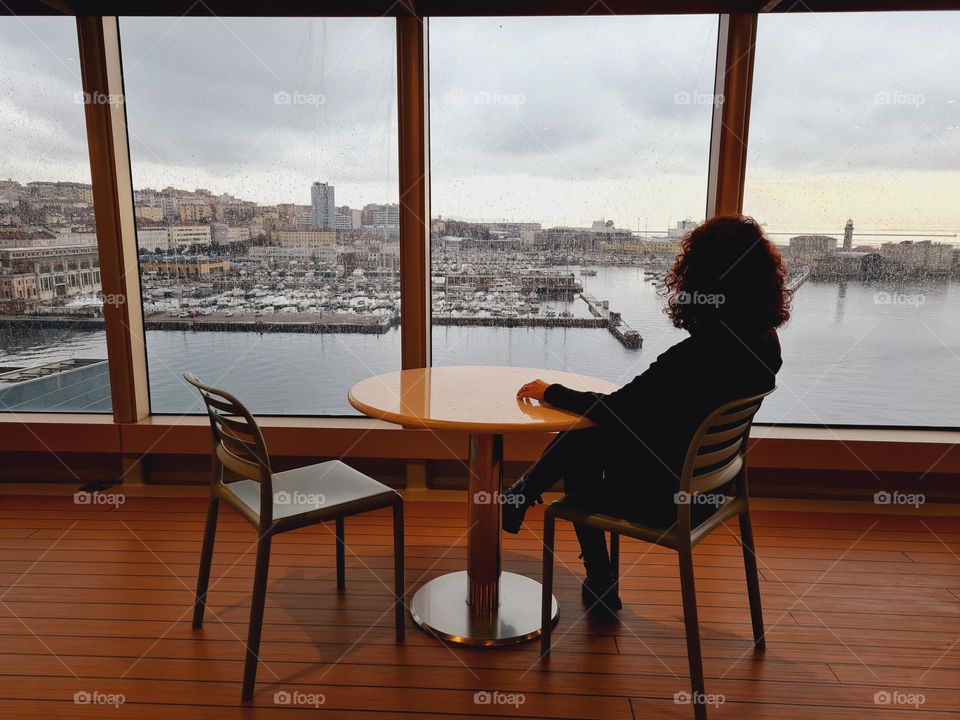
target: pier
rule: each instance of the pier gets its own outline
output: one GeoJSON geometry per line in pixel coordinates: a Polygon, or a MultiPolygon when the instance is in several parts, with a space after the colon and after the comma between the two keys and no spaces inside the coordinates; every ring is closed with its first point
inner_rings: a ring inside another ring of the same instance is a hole
{"type": "MultiPolygon", "coordinates": [[[[337,314],[300,312],[296,313],[270,313],[258,317],[251,313],[241,313],[230,317],[222,314],[200,315],[184,318],[155,314],[144,319],[145,330],[174,331],[326,333],[384,334],[400,323],[398,314],[382,315],[337,314]]],[[[636,349],[642,347],[642,336],[622,321],[619,313],[613,312],[590,295],[582,296],[590,308],[592,317],[549,317],[537,315],[519,316],[468,316],[434,315],[431,322],[436,326],[528,327],[565,328],[605,328],[627,348],[636,349]]],[[[0,323],[7,327],[30,329],[35,328],[49,328],[100,331],[105,327],[102,317],[80,316],[0,316],[0,323]]]]}
{"type": "Polygon", "coordinates": [[[581,293],[580,297],[586,302],[591,313],[594,317],[600,319],[612,335],[628,349],[638,349],[642,347],[643,339],[639,332],[632,328],[623,321],[620,313],[611,311],[609,307],[609,302],[599,300],[589,293],[581,293]]]}
{"type": "MultiPolygon", "coordinates": [[[[181,331],[265,332],[383,334],[398,323],[398,316],[298,313],[284,314],[270,314],[257,317],[252,314],[246,314],[230,317],[215,315],[178,318],[155,316],[144,318],[144,330],[181,331]]],[[[104,329],[104,320],[99,317],[51,316],[2,316],[0,322],[7,327],[34,328],[52,328],[96,331],[104,329]]]]}
{"type": "Polygon", "coordinates": [[[791,275],[786,284],[787,290],[794,291],[802,285],[811,275],[811,268],[803,268],[796,276],[791,275]]]}
{"type": "Polygon", "coordinates": [[[607,326],[606,321],[600,318],[579,318],[528,316],[523,317],[485,316],[438,316],[434,315],[432,321],[434,326],[482,326],[505,327],[548,327],[571,328],[602,328],[607,326]]]}

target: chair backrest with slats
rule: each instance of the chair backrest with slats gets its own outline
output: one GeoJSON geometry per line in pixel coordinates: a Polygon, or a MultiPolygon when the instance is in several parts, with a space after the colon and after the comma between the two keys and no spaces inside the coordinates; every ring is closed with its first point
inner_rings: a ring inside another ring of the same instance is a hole
{"type": "MultiPolygon", "coordinates": [[[[240,401],[228,392],[206,385],[189,372],[184,374],[184,379],[199,390],[206,407],[211,426],[215,469],[218,464],[245,478],[261,483],[261,497],[272,498],[271,478],[272,472],[266,445],[260,429],[252,415],[240,401]]],[[[272,503],[261,503],[261,518],[265,509],[272,507],[272,503]]],[[[219,480],[216,472],[212,481],[216,484],[219,480]]]]}
{"type": "MultiPolygon", "coordinates": [[[[726,403],[710,414],[700,425],[689,446],[680,479],[680,497],[685,499],[680,505],[679,523],[689,528],[690,506],[698,504],[697,496],[708,493],[723,486],[732,480],[742,478],[750,430],[755,416],[766,396],[773,392],[775,388],[766,392],[726,403]]],[[[739,483],[736,492],[740,495],[744,487],[739,483]]]]}

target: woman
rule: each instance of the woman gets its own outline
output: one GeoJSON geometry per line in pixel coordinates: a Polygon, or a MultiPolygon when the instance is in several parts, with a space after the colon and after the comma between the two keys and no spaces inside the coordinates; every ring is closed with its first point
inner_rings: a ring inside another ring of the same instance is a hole
{"type": "MultiPolygon", "coordinates": [[[[582,415],[596,422],[595,428],[560,433],[530,470],[507,491],[503,504],[503,527],[510,533],[519,532],[526,509],[562,478],[566,492],[579,505],[593,511],[610,513],[667,529],[677,520],[675,496],[686,451],[695,431],[708,414],[726,402],[772,389],[782,361],[776,329],[789,319],[790,292],[785,288],[785,269],[779,252],[752,218],[734,215],[716,217],[698,226],[682,241],[681,250],[666,278],[667,313],[675,326],[688,332],[690,336],[664,352],[643,374],[612,394],[581,392],[537,379],[521,387],[516,396],[525,401],[533,400],[582,415]]],[[[606,613],[621,609],[621,601],[612,590],[611,567],[603,531],[576,526],[587,575],[581,593],[590,611],[606,613]]],[[[698,505],[693,520],[697,522],[716,509],[698,505]]]]}

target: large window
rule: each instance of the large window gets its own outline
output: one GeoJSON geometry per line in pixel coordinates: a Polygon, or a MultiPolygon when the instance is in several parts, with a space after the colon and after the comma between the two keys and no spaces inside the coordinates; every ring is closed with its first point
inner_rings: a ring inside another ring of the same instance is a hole
{"type": "Polygon", "coordinates": [[[786,14],[760,17],[750,128],[745,211],[758,219],[784,251],[797,284],[793,317],[781,334],[786,362],[778,380],[781,389],[764,404],[759,420],[770,422],[931,426],[960,426],[956,400],[960,393],[960,282],[957,278],[958,236],[960,229],[960,94],[956,71],[960,64],[960,13],[786,14]]]}
{"type": "Polygon", "coordinates": [[[111,412],[111,402],[103,318],[103,304],[84,116],[84,103],[92,100],[82,93],[75,20],[68,17],[25,18],[10,16],[0,19],[0,193],[0,412],[111,412]]]}
{"type": "Polygon", "coordinates": [[[430,72],[433,363],[437,365],[477,363],[567,369],[624,383],[645,369],[658,354],[682,337],[664,317],[658,287],[685,228],[704,218],[711,120],[716,101],[714,83],[718,20],[715,16],[431,19],[430,72]]]}
{"type": "Polygon", "coordinates": [[[180,378],[185,369],[236,394],[256,412],[279,414],[352,414],[345,396],[350,385],[370,375],[400,367],[396,69],[394,19],[126,18],[120,24],[152,407],[161,414],[200,410],[198,398],[180,378]]]}

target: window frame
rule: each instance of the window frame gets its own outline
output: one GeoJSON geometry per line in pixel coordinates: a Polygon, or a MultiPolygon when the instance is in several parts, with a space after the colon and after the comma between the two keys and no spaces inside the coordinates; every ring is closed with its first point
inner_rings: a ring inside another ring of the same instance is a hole
{"type": "MultiPolygon", "coordinates": [[[[88,417],[65,414],[0,413],[0,423],[11,429],[0,443],[0,453],[38,446],[54,453],[78,450],[71,428],[97,439],[84,449],[117,451],[135,467],[149,453],[208,452],[208,431],[201,416],[169,417],[150,413],[129,152],[123,107],[88,103],[85,108],[103,291],[125,295],[128,301],[104,309],[113,403],[113,415],[88,417]]],[[[430,15],[544,15],[543,6],[535,3],[454,3],[407,1],[403,3],[370,2],[334,3],[323,11],[326,16],[377,15],[396,16],[399,148],[401,293],[401,368],[430,366],[429,127],[428,28],[430,15]]],[[[548,8],[551,15],[616,12],[646,14],[660,12],[719,13],[715,90],[725,101],[715,106],[711,132],[706,216],[742,210],[757,22],[760,10],[788,11],[788,3],[754,1],[721,3],[695,0],[680,2],[559,3],[548,8]]],[[[931,473],[960,472],[960,448],[954,428],[758,426],[757,444],[762,466],[931,473]]],[[[424,433],[401,429],[365,418],[321,417],[265,417],[268,439],[292,455],[378,455],[390,450],[399,458],[446,456],[466,445],[457,434],[431,443],[420,438],[424,433]]],[[[105,13],[76,17],[84,92],[123,92],[117,16],[107,13],[130,13],[115,3],[95,2],[83,11],[105,13]]],[[[876,0],[808,1],[804,11],[925,10],[956,10],[956,3],[943,0],[881,4],[876,0]]],[[[507,442],[508,459],[533,459],[550,437],[532,436],[507,442]]],[[[154,0],[137,6],[136,15],[170,15],[184,9],[154,0]]],[[[305,15],[317,8],[284,1],[270,7],[270,15],[305,15]]],[[[55,13],[49,4],[16,2],[12,11],[41,15],[55,13]]],[[[251,2],[223,7],[223,15],[255,15],[262,7],[251,2]]]]}

